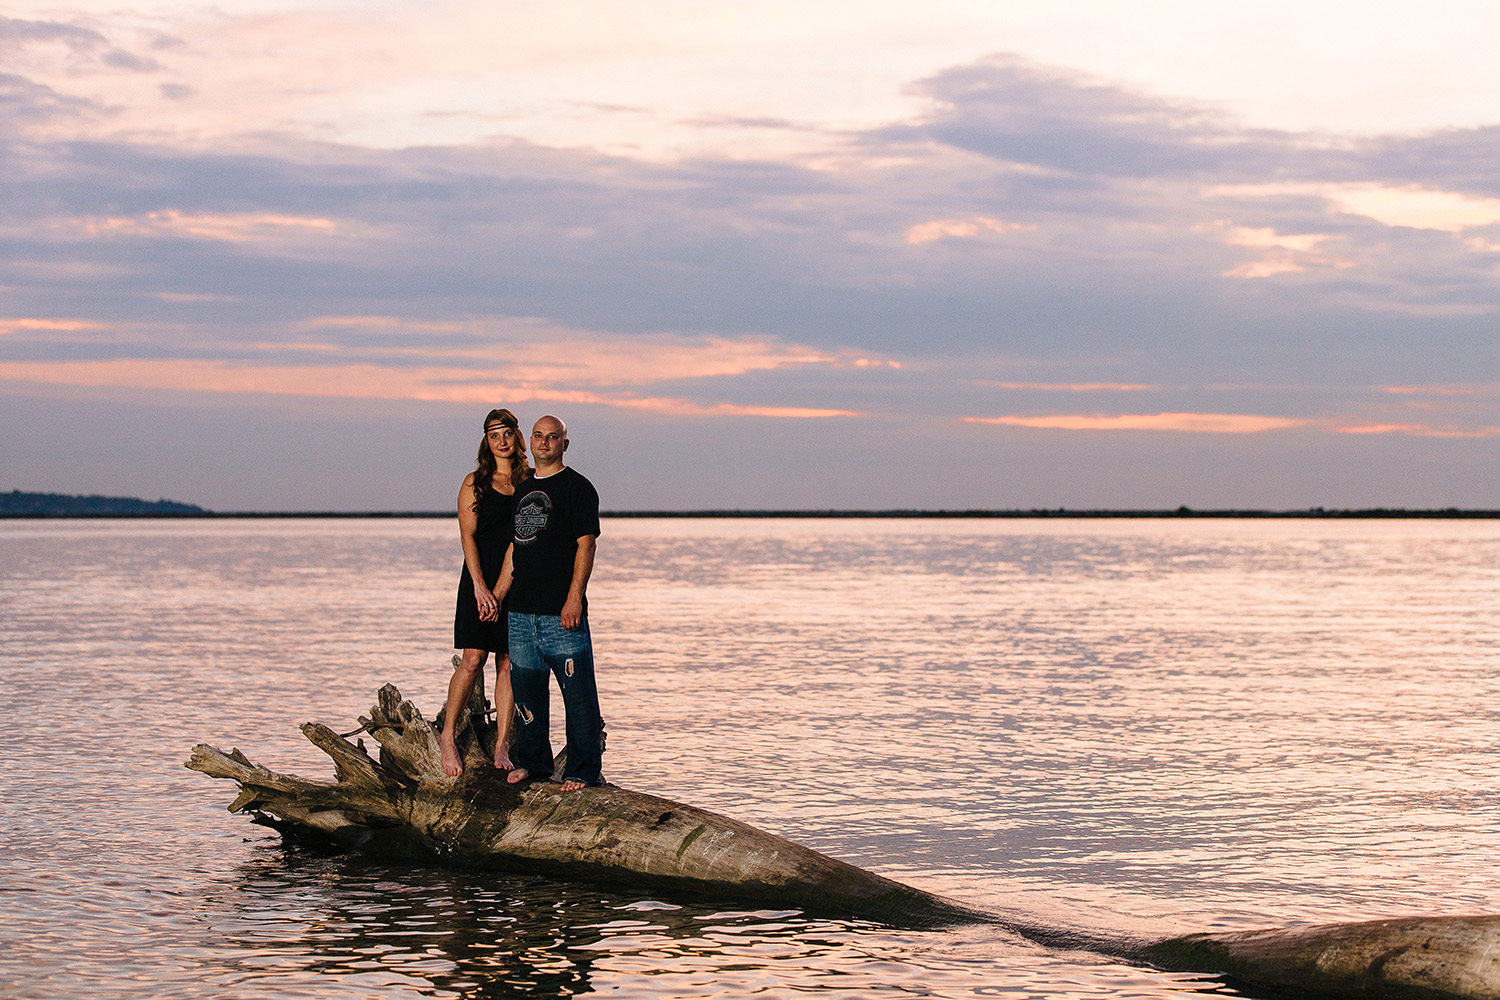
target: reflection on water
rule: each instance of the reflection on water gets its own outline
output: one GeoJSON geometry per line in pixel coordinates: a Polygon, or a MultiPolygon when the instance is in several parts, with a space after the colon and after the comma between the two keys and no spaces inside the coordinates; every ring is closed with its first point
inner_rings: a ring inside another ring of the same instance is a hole
{"type": "MultiPolygon", "coordinates": [[[[1492,870],[1500,796],[1495,775],[1500,526],[1492,522],[940,521],[669,521],[608,521],[591,598],[613,781],[724,812],[891,876],[1042,925],[1133,935],[1422,913],[1500,911],[1492,870]]],[[[658,997],[842,995],[1163,997],[1218,988],[1211,982],[1126,967],[1097,956],[1053,953],[988,927],[916,932],[787,913],[742,913],[487,873],[382,867],[293,848],[222,810],[234,788],[180,769],[194,741],[239,747],[267,765],[320,778],[332,769],[295,729],[306,718],[347,729],[388,680],[434,715],[445,687],[457,548],[451,521],[0,522],[0,840],[0,989],[13,996],[563,996],[597,992],[658,997]]]]}
{"type": "Polygon", "coordinates": [[[864,922],[808,918],[794,911],[724,911],[700,905],[616,896],[587,886],[487,874],[386,868],[269,849],[204,898],[204,907],[226,918],[237,954],[228,957],[225,982],[281,996],[316,995],[332,982],[379,990],[403,987],[428,994],[470,997],[573,996],[602,992],[624,996],[741,997],[751,995],[916,993],[920,995],[990,995],[1037,990],[1068,983],[1081,990],[1160,990],[1165,985],[1199,986],[1201,977],[1165,976],[1084,956],[1056,957],[994,928],[965,928],[955,932],[901,932],[864,922]]]}
{"type": "Polygon", "coordinates": [[[231,916],[235,924],[234,945],[241,950],[232,963],[240,983],[262,985],[273,995],[316,990],[324,982],[436,989],[446,993],[476,996],[504,996],[523,989],[541,995],[572,996],[589,991],[594,957],[609,922],[622,916],[572,886],[538,885],[519,879],[478,879],[461,874],[346,864],[336,859],[299,858],[294,851],[267,850],[266,855],[242,866],[237,880],[204,898],[205,907],[231,916]]]}
{"type": "MultiPolygon", "coordinates": [[[[204,904],[234,917],[236,946],[245,949],[234,965],[243,983],[259,980],[278,996],[299,988],[316,990],[321,982],[400,984],[468,997],[572,996],[593,992],[596,976],[606,975],[609,992],[648,995],[694,989],[743,996],[752,982],[721,978],[742,960],[783,967],[788,974],[816,977],[867,925],[807,920],[794,913],[731,912],[611,896],[585,886],[486,874],[383,868],[324,859],[298,859],[293,852],[272,851],[241,868],[238,879],[204,904]]],[[[758,967],[750,978],[767,974],[758,967]]]]}

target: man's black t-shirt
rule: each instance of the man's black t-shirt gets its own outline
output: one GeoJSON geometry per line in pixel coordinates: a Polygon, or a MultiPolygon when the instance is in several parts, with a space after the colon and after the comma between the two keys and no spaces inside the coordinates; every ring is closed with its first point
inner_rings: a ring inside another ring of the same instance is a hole
{"type": "Polygon", "coordinates": [[[566,468],[545,478],[529,478],[517,488],[514,514],[513,581],[508,597],[508,609],[515,612],[544,615],[559,615],[566,601],[572,580],[578,537],[600,534],[598,493],[586,478],[571,468],[566,468]]]}

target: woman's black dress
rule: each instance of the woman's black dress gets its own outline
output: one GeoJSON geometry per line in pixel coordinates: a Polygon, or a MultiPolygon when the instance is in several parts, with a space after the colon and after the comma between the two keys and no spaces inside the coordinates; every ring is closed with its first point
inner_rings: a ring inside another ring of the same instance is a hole
{"type": "MultiPolygon", "coordinates": [[[[489,487],[482,495],[478,512],[475,536],[482,572],[488,587],[493,588],[500,574],[504,556],[513,536],[514,498],[489,487]]],[[[461,569],[454,622],[454,648],[459,649],[479,649],[502,655],[508,652],[505,602],[501,604],[498,622],[486,622],[479,618],[472,580],[466,566],[461,569]]]]}

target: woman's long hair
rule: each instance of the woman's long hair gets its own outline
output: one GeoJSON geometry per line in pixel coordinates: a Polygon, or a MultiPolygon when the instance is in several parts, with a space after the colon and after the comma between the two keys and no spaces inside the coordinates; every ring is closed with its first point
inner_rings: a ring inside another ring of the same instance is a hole
{"type": "Polygon", "coordinates": [[[487,437],[488,427],[497,421],[512,430],[515,436],[515,446],[509,460],[510,481],[515,488],[533,473],[525,457],[525,443],[520,435],[518,419],[509,409],[492,409],[484,419],[485,434],[481,438],[477,456],[477,465],[473,479],[471,511],[478,512],[484,493],[492,488],[492,478],[497,469],[496,459],[488,444],[487,437]]]}

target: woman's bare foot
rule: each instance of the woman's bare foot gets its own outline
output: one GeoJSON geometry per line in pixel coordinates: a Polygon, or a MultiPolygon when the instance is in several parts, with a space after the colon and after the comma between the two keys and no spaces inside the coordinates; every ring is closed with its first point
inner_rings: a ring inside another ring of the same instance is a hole
{"type": "Polygon", "coordinates": [[[507,776],[507,781],[512,784],[516,784],[525,781],[529,776],[529,772],[523,768],[515,768],[510,770],[507,776]]]}
{"type": "Polygon", "coordinates": [[[463,764],[453,736],[444,731],[439,736],[442,764],[445,773],[450,776],[457,777],[463,774],[463,764]]]}
{"type": "Polygon", "coordinates": [[[567,779],[562,784],[561,790],[565,792],[576,791],[588,787],[586,783],[575,779],[567,779]]]}
{"type": "Polygon", "coordinates": [[[497,745],[494,757],[494,765],[496,769],[503,771],[509,771],[513,769],[514,765],[508,754],[508,749],[502,744],[497,745]]]}

